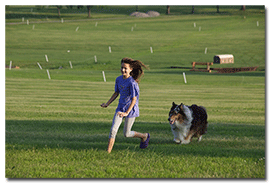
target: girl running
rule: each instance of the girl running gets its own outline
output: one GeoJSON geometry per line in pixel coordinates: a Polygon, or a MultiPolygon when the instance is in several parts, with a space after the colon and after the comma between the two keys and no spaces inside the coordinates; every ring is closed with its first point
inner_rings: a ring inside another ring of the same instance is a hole
{"type": "Polygon", "coordinates": [[[108,148],[107,150],[109,154],[113,147],[115,140],[116,135],[118,131],[119,127],[122,122],[123,118],[125,118],[124,133],[124,137],[132,137],[141,139],[140,148],[147,148],[149,141],[150,137],[150,133],[140,133],[135,131],[131,131],[135,118],[139,116],[139,109],[138,105],[139,101],[139,88],[138,84],[142,75],[144,74],[142,67],[147,68],[142,62],[138,60],[134,60],[130,58],[123,58],[121,61],[121,71],[122,75],[116,78],[115,85],[115,91],[107,103],[101,104],[101,107],[106,108],[118,97],[119,93],[120,95],[119,103],[114,116],[109,136],[108,148]]]}

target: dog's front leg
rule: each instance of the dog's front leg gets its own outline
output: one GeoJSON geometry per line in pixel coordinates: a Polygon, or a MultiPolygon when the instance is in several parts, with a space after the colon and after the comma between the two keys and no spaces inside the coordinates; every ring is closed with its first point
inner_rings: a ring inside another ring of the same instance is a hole
{"type": "Polygon", "coordinates": [[[174,140],[176,143],[180,143],[181,142],[180,138],[180,134],[178,128],[174,125],[176,124],[171,124],[171,129],[174,136],[174,140]]]}
{"type": "Polygon", "coordinates": [[[194,132],[192,129],[191,132],[190,130],[188,134],[181,143],[184,144],[189,144],[191,142],[191,138],[194,134],[194,132]]]}
{"type": "Polygon", "coordinates": [[[181,133],[179,133],[180,137],[180,138],[181,143],[182,145],[185,140],[185,136],[181,133]]]}

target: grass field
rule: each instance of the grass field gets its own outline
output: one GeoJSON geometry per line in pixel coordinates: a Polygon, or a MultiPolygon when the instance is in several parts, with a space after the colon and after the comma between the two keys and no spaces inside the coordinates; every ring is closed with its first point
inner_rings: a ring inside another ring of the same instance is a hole
{"type": "Polygon", "coordinates": [[[20,69],[5,69],[5,120],[5,172],[6,178],[255,178],[265,179],[265,35],[264,12],[246,9],[246,13],[241,12],[232,14],[206,14],[161,16],[154,18],[132,18],[92,20],[74,22],[33,24],[27,25],[23,24],[13,25],[6,24],[6,66],[12,61],[14,67],[19,65],[20,69]],[[120,75],[120,59],[127,56],[138,59],[149,65],[151,69],[147,71],[140,85],[140,115],[133,126],[133,130],[151,133],[150,146],[144,150],[139,149],[139,140],[122,137],[123,125],[119,129],[115,145],[111,154],[106,153],[108,137],[117,101],[106,109],[101,108],[100,104],[107,101],[114,91],[114,79],[120,75]],[[173,137],[167,120],[169,110],[173,101],[179,103],[205,105],[209,116],[208,132],[198,144],[195,138],[189,145],[178,145],[173,142],[173,137]],[[192,72],[187,69],[171,69],[170,66],[191,67],[191,61],[212,62],[215,54],[226,54],[234,54],[235,64],[216,65],[212,67],[234,67],[259,66],[259,71],[220,75],[222,74],[192,72]],[[182,72],[186,73],[188,84],[183,83],[182,72]],[[102,73],[104,69],[107,82],[103,82],[102,73]],[[50,70],[51,80],[47,76],[46,69],[50,70]],[[46,62],[44,55],[48,55],[49,62],[46,62]],[[44,69],[39,70],[38,61],[44,69]],[[209,48],[207,54],[204,53],[205,47],[209,48]],[[68,64],[72,60],[73,70],[68,64]],[[107,49],[110,45],[112,49],[112,53],[107,49]],[[149,47],[154,47],[151,54],[149,47]],[[99,61],[94,61],[94,54],[99,61]],[[201,25],[201,32],[197,29],[201,25]],[[61,65],[64,69],[58,69],[61,65]],[[197,27],[193,26],[196,21],[197,27]]]}

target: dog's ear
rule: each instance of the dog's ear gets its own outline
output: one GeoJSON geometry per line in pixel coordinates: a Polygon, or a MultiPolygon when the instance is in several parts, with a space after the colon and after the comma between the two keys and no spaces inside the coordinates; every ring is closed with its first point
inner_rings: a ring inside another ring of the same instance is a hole
{"type": "Polygon", "coordinates": [[[172,104],[171,111],[174,110],[177,105],[173,102],[172,104]]]}
{"type": "Polygon", "coordinates": [[[183,105],[185,104],[181,103],[180,106],[180,108],[183,112],[183,105]]]}

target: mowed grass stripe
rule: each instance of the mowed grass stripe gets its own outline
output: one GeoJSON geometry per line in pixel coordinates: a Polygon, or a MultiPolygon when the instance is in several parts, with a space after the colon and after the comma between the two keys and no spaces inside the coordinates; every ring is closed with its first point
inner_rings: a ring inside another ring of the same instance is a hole
{"type": "MultiPolygon", "coordinates": [[[[247,116],[255,116],[256,111],[250,111],[252,108],[259,107],[257,115],[264,113],[264,108],[261,104],[264,100],[264,91],[257,89],[253,91],[240,87],[224,88],[218,87],[218,95],[215,95],[215,87],[203,87],[199,90],[195,90],[195,86],[168,85],[163,89],[158,89],[155,87],[151,87],[145,90],[144,89],[146,85],[142,85],[142,89],[140,101],[140,107],[145,110],[141,110],[142,117],[147,114],[151,116],[162,117],[161,121],[166,118],[172,102],[182,102],[190,105],[194,103],[207,107],[209,115],[218,111],[220,115],[225,114],[231,114],[231,116],[241,116],[244,114],[247,116]],[[250,104],[251,93],[253,93],[252,98],[252,104],[243,108],[243,104],[250,104]],[[153,109],[157,108],[152,115],[147,112],[153,109]],[[224,110],[218,110],[221,104],[223,109],[224,110]],[[177,94],[180,90],[180,96],[177,94]]],[[[23,84],[24,78],[21,82],[21,89],[27,91],[11,96],[7,96],[6,104],[7,108],[15,103],[22,104],[20,103],[38,106],[48,106],[57,114],[63,113],[62,116],[69,111],[73,110],[72,107],[68,109],[64,106],[73,103],[75,112],[79,108],[81,114],[86,113],[94,114],[93,113],[106,112],[99,107],[100,104],[107,101],[113,92],[114,83],[109,83],[109,86],[104,83],[99,83],[80,82],[80,84],[76,82],[61,82],[59,81],[49,82],[45,80],[47,91],[43,85],[37,85],[35,89],[28,80],[23,84]],[[104,84],[111,91],[104,91],[104,84]],[[30,85],[31,90],[25,89],[26,85],[30,85]],[[65,83],[64,87],[61,87],[62,84],[58,84],[56,88],[56,83],[65,83]],[[87,84],[91,86],[88,91],[84,86],[88,87],[87,84]],[[66,91],[66,84],[70,85],[66,91]],[[82,90],[77,90],[80,88],[85,88],[82,90]],[[88,104],[90,108],[86,108],[88,104]],[[73,83],[75,87],[72,86],[73,83]]],[[[15,88],[18,88],[15,84],[7,88],[7,92],[13,92],[15,88]],[[8,88],[14,88],[11,90],[8,88]]],[[[112,112],[115,107],[117,102],[114,102],[108,111],[112,112]]],[[[28,111],[33,110],[30,106],[28,111]]],[[[7,86],[9,86],[9,82],[7,82],[7,86]]],[[[10,110],[13,112],[17,110],[10,110]]],[[[238,118],[237,123],[240,118],[238,118]]]]}

